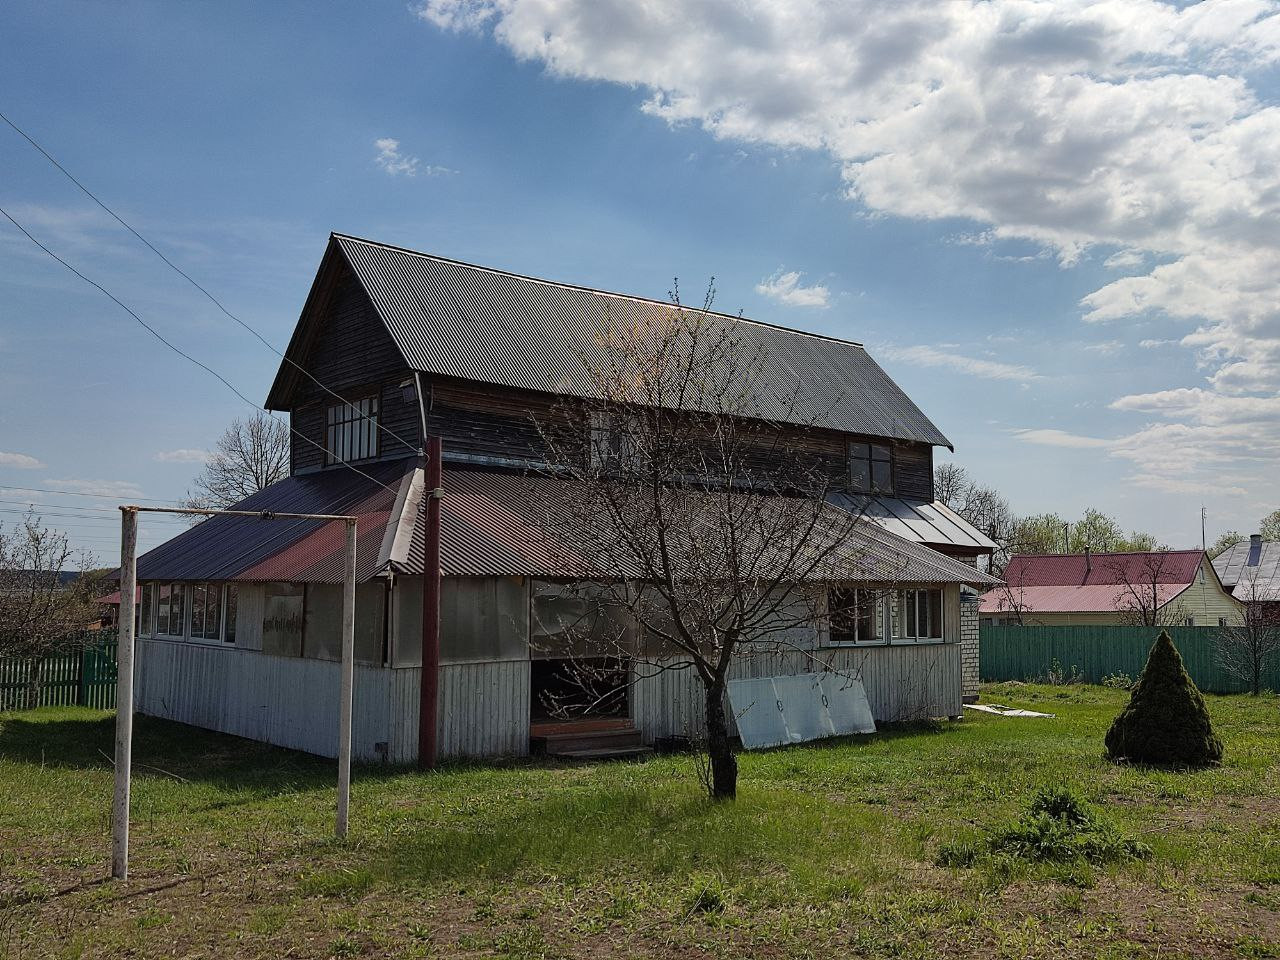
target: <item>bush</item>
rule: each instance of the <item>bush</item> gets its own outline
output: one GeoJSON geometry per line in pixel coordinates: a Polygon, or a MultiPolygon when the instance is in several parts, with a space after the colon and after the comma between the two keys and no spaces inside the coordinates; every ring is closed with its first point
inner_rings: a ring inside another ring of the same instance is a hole
{"type": "Polygon", "coordinates": [[[961,841],[943,846],[936,859],[943,866],[973,867],[982,857],[1012,857],[1033,862],[1069,863],[1081,861],[1096,865],[1145,858],[1152,852],[1146,844],[1127,837],[1066,788],[1052,788],[1039,791],[1024,815],[1015,823],[990,831],[987,836],[976,841],[961,841]]]}
{"type": "Polygon", "coordinates": [[[1223,753],[1222,744],[1214,732],[1204,700],[1185,669],[1182,659],[1167,632],[1162,631],[1152,647],[1148,660],[1128,703],[1107,732],[1105,742],[1108,756],[1114,760],[1180,768],[1206,767],[1220,763],[1223,753]]]}
{"type": "Polygon", "coordinates": [[[1119,671],[1101,677],[1101,684],[1105,687],[1113,689],[1128,690],[1133,687],[1133,679],[1126,673],[1119,671]]]}

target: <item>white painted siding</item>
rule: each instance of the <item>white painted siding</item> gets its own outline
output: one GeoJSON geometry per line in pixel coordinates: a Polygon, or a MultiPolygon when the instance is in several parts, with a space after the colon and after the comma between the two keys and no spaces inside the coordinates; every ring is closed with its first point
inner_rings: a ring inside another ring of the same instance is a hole
{"type": "MultiPolygon", "coordinates": [[[[137,641],[136,696],[137,712],[329,757],[337,756],[340,665],[336,662],[276,656],[228,647],[158,640],[137,641]]],[[[356,665],[353,701],[353,756],[366,762],[382,759],[374,745],[390,741],[391,671],[382,668],[356,665]]]]}
{"type": "MultiPolygon", "coordinates": [[[[530,696],[530,664],[528,660],[445,664],[440,667],[437,737],[441,758],[521,756],[529,754],[530,696]]],[[[394,725],[391,750],[393,762],[414,762],[417,757],[417,746],[421,668],[401,668],[393,671],[392,689],[394,725]]]]}
{"type": "MultiPolygon", "coordinates": [[[[826,663],[832,669],[858,677],[864,685],[873,715],[878,722],[894,722],[940,716],[958,716],[962,709],[961,645],[953,642],[831,648],[806,654],[792,650],[769,651],[738,659],[729,673],[733,679],[785,675],[820,671],[826,663]]],[[[697,736],[706,715],[701,682],[692,668],[668,669],[653,673],[652,668],[640,667],[631,691],[631,714],[647,742],[666,736],[697,736]]]]}

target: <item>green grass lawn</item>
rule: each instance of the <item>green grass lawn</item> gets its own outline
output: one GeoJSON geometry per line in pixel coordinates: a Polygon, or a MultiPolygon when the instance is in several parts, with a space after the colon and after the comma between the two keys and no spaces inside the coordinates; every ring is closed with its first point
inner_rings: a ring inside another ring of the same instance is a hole
{"type": "Polygon", "coordinates": [[[968,715],[962,722],[743,756],[738,802],[715,806],[702,799],[689,756],[600,765],[455,765],[432,775],[379,767],[357,770],[349,841],[332,840],[335,765],[294,753],[142,717],[136,726],[132,876],[125,885],[109,881],[112,715],[73,708],[0,715],[0,957],[702,956],[893,957],[1280,957],[1280,699],[1206,698],[1227,754],[1222,768],[1191,774],[1113,766],[1102,758],[1102,735],[1128,695],[1101,687],[988,687],[983,699],[1053,712],[1054,720],[968,715]],[[1150,856],[1101,865],[986,854],[964,868],[940,865],[954,847],[981,848],[983,838],[1017,820],[1040,788],[1073,789],[1122,835],[1150,846],[1150,856]]]}

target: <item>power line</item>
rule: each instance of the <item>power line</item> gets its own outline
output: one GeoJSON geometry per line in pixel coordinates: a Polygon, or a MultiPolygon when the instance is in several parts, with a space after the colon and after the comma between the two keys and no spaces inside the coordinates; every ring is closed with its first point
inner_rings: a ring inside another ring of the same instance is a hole
{"type": "MultiPolygon", "coordinates": [[[[247,397],[227,379],[211,367],[187,353],[169,341],[139,315],[104,287],[84,274],[37,239],[5,209],[0,206],[0,213],[16,227],[35,245],[78,277],[101,292],[127,313],[164,345],[177,354],[212,375],[245,403],[257,410],[259,406],[247,397]]],[[[290,432],[330,456],[344,466],[361,476],[382,487],[395,496],[399,492],[333,454],[320,444],[288,425],[290,432]]],[[[278,422],[282,422],[272,413],[268,411],[268,415],[278,422]]]]}
{"type": "MultiPolygon", "coordinates": [[[[7,490],[16,490],[61,495],[98,498],[116,501],[123,499],[129,499],[132,501],[176,505],[178,501],[153,498],[126,496],[119,494],[103,494],[43,488],[36,488],[21,486],[0,484],[0,489],[7,490]]],[[[115,511],[116,508],[107,508],[115,511]]]]}
{"type": "Polygon", "coordinates": [[[33,138],[0,111],[0,118],[28,142],[87,196],[156,255],[163,262],[186,280],[207,298],[225,315],[238,324],[284,361],[295,368],[328,394],[351,407],[363,418],[403,445],[412,450],[414,446],[373,417],[357,409],[343,397],[328,387],[303,367],[284,354],[268,341],[254,328],[231,312],[203,286],[175,264],[125,220],[86,187],[33,138]]]}
{"type": "Polygon", "coordinates": [[[31,499],[27,500],[0,498],[0,503],[5,504],[23,505],[35,509],[39,512],[46,508],[82,511],[89,511],[95,514],[118,514],[118,507],[99,506],[92,504],[68,503],[50,502],[31,499]]]}

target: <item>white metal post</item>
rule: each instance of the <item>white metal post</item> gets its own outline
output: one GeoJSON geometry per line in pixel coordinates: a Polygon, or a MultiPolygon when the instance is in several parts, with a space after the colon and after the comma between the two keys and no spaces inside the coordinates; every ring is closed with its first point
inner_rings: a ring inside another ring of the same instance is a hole
{"type": "Polygon", "coordinates": [[[122,535],[120,577],[120,607],[118,635],[116,703],[115,776],[112,820],[113,826],[112,877],[123,880],[127,879],[130,805],[132,728],[134,701],[133,697],[135,622],[137,523],[137,509],[132,507],[122,507],[122,535]]]}
{"type": "Polygon", "coordinates": [[[339,758],[336,834],[339,838],[346,838],[348,831],[352,742],[352,721],[354,674],[355,575],[357,551],[357,522],[349,518],[346,522],[346,531],[340,705],[339,758]]]}

